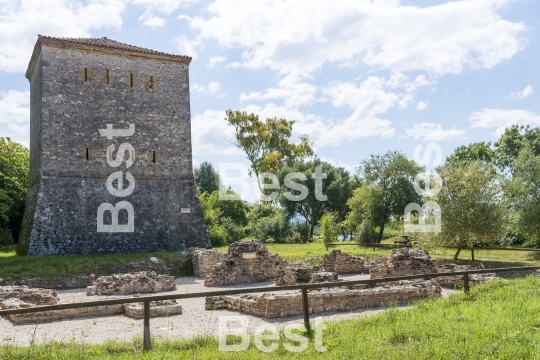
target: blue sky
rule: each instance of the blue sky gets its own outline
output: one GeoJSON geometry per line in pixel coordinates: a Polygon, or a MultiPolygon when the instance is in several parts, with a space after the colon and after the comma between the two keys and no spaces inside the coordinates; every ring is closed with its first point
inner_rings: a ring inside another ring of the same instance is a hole
{"type": "Polygon", "coordinates": [[[190,71],[194,164],[207,160],[217,167],[219,163],[245,162],[241,153],[230,144],[232,133],[224,121],[224,110],[231,108],[258,113],[262,118],[278,116],[296,121],[294,137],[308,133],[319,157],[352,171],[368,154],[397,149],[412,157],[416,145],[439,144],[445,157],[457,146],[477,141],[494,141],[504,128],[513,124],[540,125],[540,31],[540,4],[534,0],[405,1],[391,0],[276,1],[204,0],[14,1],[0,0],[0,136],[9,136],[27,146],[29,135],[29,86],[24,74],[38,34],[67,37],[106,37],[122,42],[166,52],[193,56],[190,71]],[[418,140],[407,136],[406,130],[415,126],[436,129],[418,140]]]}

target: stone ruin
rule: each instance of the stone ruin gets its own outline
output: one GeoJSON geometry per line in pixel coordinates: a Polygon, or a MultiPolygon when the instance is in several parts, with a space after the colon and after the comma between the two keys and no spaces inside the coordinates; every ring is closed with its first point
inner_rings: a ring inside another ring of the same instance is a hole
{"type": "Polygon", "coordinates": [[[4,286],[0,288],[0,301],[11,299],[16,299],[28,303],[39,305],[53,305],[58,303],[59,299],[56,291],[48,289],[34,288],[29,288],[26,286],[4,286]]]}
{"type": "Polygon", "coordinates": [[[191,255],[193,266],[193,270],[194,276],[205,278],[209,274],[214,266],[218,263],[224,261],[227,255],[224,253],[214,249],[208,249],[196,248],[191,251],[191,255]]]}
{"type": "Polygon", "coordinates": [[[372,279],[391,277],[411,275],[419,274],[436,273],[438,269],[426,250],[415,248],[411,249],[407,248],[400,248],[398,249],[393,249],[390,257],[381,262],[375,264],[370,270],[370,274],[372,279]]]}
{"type": "Polygon", "coordinates": [[[245,242],[237,242],[230,245],[228,252],[223,260],[212,267],[206,275],[204,283],[205,286],[212,286],[229,285],[254,282],[263,282],[276,279],[279,269],[289,264],[278,255],[274,254],[270,254],[266,246],[259,240],[245,242]]]}
{"type": "MultiPolygon", "coordinates": [[[[408,282],[404,281],[389,285],[375,287],[361,286],[353,286],[349,288],[320,289],[309,291],[309,313],[320,313],[332,311],[350,311],[356,309],[378,307],[396,303],[405,304],[418,299],[430,297],[440,297],[442,292],[440,286],[432,280],[408,282]]],[[[272,318],[298,315],[303,313],[302,294],[298,292],[250,294],[206,297],[205,310],[229,309],[266,318],[272,318]]]]}
{"type": "Polygon", "coordinates": [[[317,283],[338,281],[338,274],[331,272],[316,272],[312,266],[304,263],[294,264],[280,268],[275,280],[276,285],[296,285],[302,283],[317,283]]]}
{"type": "MultiPolygon", "coordinates": [[[[150,317],[158,317],[175,315],[182,314],[182,306],[177,303],[176,300],[163,300],[159,301],[154,301],[150,302],[150,317]]],[[[124,304],[125,315],[132,318],[139,319],[144,318],[144,307],[142,303],[133,303],[129,304],[124,304]]]]}
{"type": "Polygon", "coordinates": [[[149,293],[153,293],[165,291],[172,291],[177,289],[176,278],[172,276],[164,275],[159,275],[152,271],[138,272],[130,274],[116,274],[109,276],[102,276],[96,279],[93,286],[87,287],[87,296],[98,295],[123,295],[149,293]]]}
{"type": "Polygon", "coordinates": [[[340,280],[338,278],[338,274],[334,272],[320,271],[321,272],[317,272],[313,273],[309,282],[312,283],[335,282],[340,280]]]}
{"type": "Polygon", "coordinates": [[[369,269],[365,266],[363,258],[359,256],[355,256],[343,253],[339,250],[334,250],[330,253],[325,255],[323,263],[324,270],[328,272],[334,272],[338,274],[350,274],[354,273],[361,274],[365,274],[369,273],[369,269]]]}

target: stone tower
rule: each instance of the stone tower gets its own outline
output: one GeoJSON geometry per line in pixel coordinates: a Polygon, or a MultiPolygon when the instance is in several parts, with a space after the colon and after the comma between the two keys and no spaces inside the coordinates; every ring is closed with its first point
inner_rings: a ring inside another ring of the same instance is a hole
{"type": "Polygon", "coordinates": [[[17,252],[22,255],[44,255],[139,252],[162,250],[183,250],[190,247],[211,247],[208,234],[196,192],[193,179],[188,70],[191,57],[168,54],[125,44],[104,38],[59,38],[39,36],[32,55],[26,75],[30,83],[31,95],[30,188],[17,252]]]}

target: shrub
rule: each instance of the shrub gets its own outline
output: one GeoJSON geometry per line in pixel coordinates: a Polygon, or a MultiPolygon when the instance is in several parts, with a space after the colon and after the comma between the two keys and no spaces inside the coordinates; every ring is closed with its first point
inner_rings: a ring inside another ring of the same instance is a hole
{"type": "Polygon", "coordinates": [[[368,220],[364,220],[359,227],[359,228],[356,235],[357,241],[357,242],[362,243],[372,243],[377,241],[378,236],[376,232],[374,230],[373,224],[368,220]]]}
{"type": "Polygon", "coordinates": [[[291,228],[283,210],[271,204],[265,203],[259,203],[254,205],[248,216],[250,224],[250,235],[264,242],[273,241],[279,243],[285,243],[291,234],[291,228]]]}
{"type": "Polygon", "coordinates": [[[324,243],[329,243],[333,242],[337,240],[338,232],[333,216],[330,214],[324,214],[319,221],[319,227],[317,230],[317,235],[322,239],[324,243]]]}

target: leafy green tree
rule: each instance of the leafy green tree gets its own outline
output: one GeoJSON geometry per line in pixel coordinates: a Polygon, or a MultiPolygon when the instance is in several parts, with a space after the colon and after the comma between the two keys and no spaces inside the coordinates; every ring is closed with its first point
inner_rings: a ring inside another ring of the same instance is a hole
{"type": "Polygon", "coordinates": [[[11,243],[18,238],[22,222],[28,189],[29,175],[29,151],[22,145],[12,141],[9,137],[0,137],[0,229],[3,244],[11,243]]]}
{"type": "Polygon", "coordinates": [[[337,240],[338,231],[337,230],[336,224],[332,215],[327,213],[320,218],[319,222],[319,226],[317,231],[317,235],[322,239],[325,244],[333,242],[337,240]]]}
{"type": "Polygon", "coordinates": [[[311,240],[315,228],[321,218],[326,212],[337,213],[346,213],[347,209],[347,200],[351,196],[352,191],[349,173],[343,168],[334,166],[317,158],[308,162],[302,161],[298,161],[290,166],[284,168],[277,174],[281,184],[285,184],[286,177],[290,174],[296,173],[303,174],[305,181],[298,178],[291,179],[295,183],[305,185],[307,189],[304,199],[299,200],[287,198],[288,194],[295,196],[300,196],[302,191],[292,190],[284,186],[278,200],[289,218],[299,215],[305,219],[310,225],[309,237],[311,240]],[[315,191],[317,186],[315,176],[316,169],[320,166],[321,173],[326,174],[326,178],[322,179],[322,195],[326,196],[326,200],[321,200],[315,191]]]}
{"type": "Polygon", "coordinates": [[[514,163],[524,145],[528,145],[532,154],[536,155],[540,155],[540,128],[531,128],[528,126],[522,126],[514,125],[505,129],[505,131],[494,145],[495,147],[495,155],[496,163],[502,171],[509,171],[511,175],[515,172],[514,163]]]}
{"type": "Polygon", "coordinates": [[[198,194],[202,194],[204,192],[211,194],[215,191],[219,190],[219,175],[214,169],[211,163],[204,161],[199,167],[194,169],[194,177],[197,190],[198,194]]]}
{"type": "Polygon", "coordinates": [[[462,164],[455,162],[447,163],[437,171],[443,179],[443,186],[438,194],[432,199],[441,207],[441,232],[425,234],[424,238],[437,245],[457,246],[457,250],[454,256],[456,262],[463,247],[481,244],[495,244],[502,238],[507,218],[506,207],[502,200],[502,192],[500,179],[492,166],[478,161],[467,164],[462,164]]]}
{"type": "Polygon", "coordinates": [[[227,110],[225,120],[235,129],[235,140],[234,144],[240,149],[244,151],[250,163],[250,175],[255,174],[261,191],[261,185],[258,176],[265,172],[276,174],[283,166],[292,164],[294,161],[311,156],[313,153],[307,134],[300,137],[301,142],[297,144],[290,142],[294,121],[290,121],[285,119],[269,118],[262,122],[257,115],[239,111],[227,110]]]}
{"type": "Polygon", "coordinates": [[[535,155],[534,151],[530,145],[526,143],[513,163],[514,176],[505,184],[505,191],[512,204],[511,209],[516,212],[515,223],[517,229],[516,233],[523,233],[528,239],[528,243],[532,244],[536,246],[540,246],[540,155],[535,155]]]}
{"type": "Polygon", "coordinates": [[[466,163],[470,163],[477,160],[481,161],[485,163],[491,163],[495,157],[495,153],[491,146],[491,142],[483,142],[472,143],[468,145],[464,145],[457,147],[451,155],[447,157],[447,161],[456,161],[466,163]]]}
{"type": "Polygon", "coordinates": [[[271,203],[259,202],[254,205],[250,211],[248,219],[252,236],[264,242],[275,241],[273,242],[282,243],[287,241],[291,234],[291,228],[284,211],[271,203]]]}
{"type": "Polygon", "coordinates": [[[375,186],[381,189],[380,200],[380,204],[382,208],[381,212],[376,212],[377,218],[372,220],[375,225],[379,227],[378,243],[382,240],[385,224],[389,221],[391,217],[398,218],[403,218],[405,207],[411,203],[417,203],[421,200],[414,188],[413,183],[414,177],[424,169],[413,161],[408,159],[403,153],[396,151],[389,151],[385,154],[371,155],[369,159],[362,161],[358,169],[359,175],[363,178],[365,185],[375,186]]]}
{"type": "Polygon", "coordinates": [[[365,185],[354,190],[353,194],[347,202],[348,207],[351,209],[344,222],[344,225],[354,233],[357,232],[361,224],[368,222],[372,227],[372,224],[379,224],[385,221],[386,212],[383,204],[384,198],[384,192],[381,187],[370,185],[365,185]]]}

